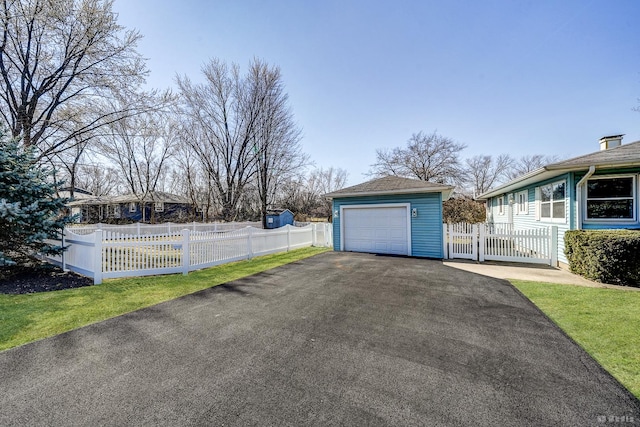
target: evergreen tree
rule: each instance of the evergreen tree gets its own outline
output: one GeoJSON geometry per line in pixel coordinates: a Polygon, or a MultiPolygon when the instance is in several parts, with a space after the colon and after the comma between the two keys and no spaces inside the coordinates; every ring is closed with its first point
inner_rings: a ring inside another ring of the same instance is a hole
{"type": "Polygon", "coordinates": [[[36,254],[60,254],[64,249],[59,245],[46,244],[45,239],[58,239],[65,225],[73,219],[64,213],[66,200],[55,197],[57,184],[48,179],[51,174],[49,170],[41,168],[34,164],[34,156],[30,149],[21,148],[16,140],[7,140],[4,134],[0,134],[0,265],[25,264],[35,259],[36,254]]]}

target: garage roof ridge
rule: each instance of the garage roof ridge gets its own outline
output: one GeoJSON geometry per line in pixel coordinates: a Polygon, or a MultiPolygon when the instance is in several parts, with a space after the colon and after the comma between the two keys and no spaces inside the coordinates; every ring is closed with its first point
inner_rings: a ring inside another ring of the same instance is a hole
{"type": "Polygon", "coordinates": [[[422,193],[443,193],[443,199],[447,199],[456,187],[443,184],[420,180],[395,176],[385,176],[339,190],[325,194],[324,197],[331,199],[338,197],[349,197],[371,195],[401,194],[422,193]]]}

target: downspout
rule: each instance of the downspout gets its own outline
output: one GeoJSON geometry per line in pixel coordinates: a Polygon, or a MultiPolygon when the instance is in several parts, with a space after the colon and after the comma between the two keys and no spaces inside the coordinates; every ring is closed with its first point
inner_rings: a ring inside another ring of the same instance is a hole
{"type": "Polygon", "coordinates": [[[595,170],[595,166],[593,164],[589,169],[585,176],[576,184],[577,212],[577,225],[576,229],[581,230],[583,225],[582,206],[583,206],[582,199],[582,187],[590,177],[594,174],[595,170]]]}

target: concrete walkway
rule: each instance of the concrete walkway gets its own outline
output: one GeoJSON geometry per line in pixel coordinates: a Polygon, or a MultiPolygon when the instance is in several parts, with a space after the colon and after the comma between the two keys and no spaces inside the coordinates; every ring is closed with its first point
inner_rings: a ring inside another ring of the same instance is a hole
{"type": "Polygon", "coordinates": [[[605,284],[589,280],[565,270],[544,265],[527,264],[521,263],[497,262],[488,261],[480,263],[476,261],[460,260],[447,260],[442,263],[448,267],[454,268],[494,278],[524,280],[563,284],[582,286],[589,287],[618,289],[636,291],[640,291],[640,289],[631,287],[605,284]]]}

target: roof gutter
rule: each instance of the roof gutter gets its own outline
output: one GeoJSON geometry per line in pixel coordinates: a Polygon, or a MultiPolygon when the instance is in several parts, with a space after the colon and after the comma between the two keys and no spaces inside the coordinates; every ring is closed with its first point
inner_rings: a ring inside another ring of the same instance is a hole
{"type": "Polygon", "coordinates": [[[583,205],[582,200],[582,188],[589,178],[594,174],[596,169],[595,165],[590,165],[588,171],[586,174],[576,185],[577,212],[577,225],[576,229],[581,231],[583,224],[583,220],[582,209],[583,205]]]}

